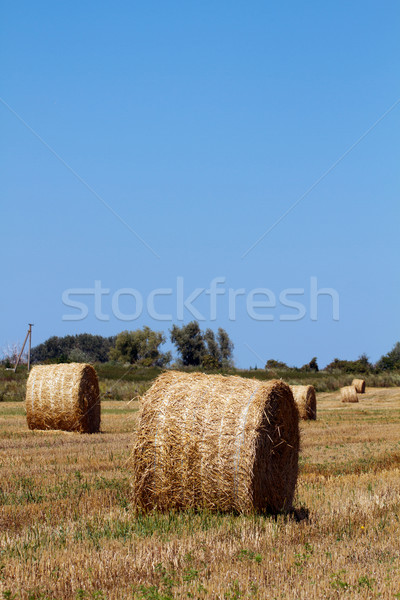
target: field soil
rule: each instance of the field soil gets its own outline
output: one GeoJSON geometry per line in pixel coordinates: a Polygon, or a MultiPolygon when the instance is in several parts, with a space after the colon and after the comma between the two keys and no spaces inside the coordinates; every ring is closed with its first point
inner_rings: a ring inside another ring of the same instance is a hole
{"type": "Polygon", "coordinates": [[[169,600],[176,598],[249,599],[305,599],[368,598],[397,599],[400,594],[400,388],[369,388],[357,404],[342,404],[339,392],[317,394],[317,422],[301,422],[302,440],[299,477],[294,515],[277,517],[228,515],[207,512],[136,515],[133,509],[130,485],[129,459],[139,402],[102,401],[102,434],[82,435],[73,433],[28,431],[22,402],[0,402],[0,593],[3,599],[136,599],[169,600]]]}

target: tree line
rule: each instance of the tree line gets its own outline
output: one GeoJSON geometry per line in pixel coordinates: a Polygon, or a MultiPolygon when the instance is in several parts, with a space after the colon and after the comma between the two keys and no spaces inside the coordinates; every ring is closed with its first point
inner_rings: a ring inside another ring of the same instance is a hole
{"type": "MultiPolygon", "coordinates": [[[[31,356],[32,363],[53,362],[98,362],[103,363],[111,361],[126,364],[136,364],[140,366],[168,367],[173,359],[171,351],[163,351],[162,347],[168,340],[163,332],[153,331],[149,326],[132,331],[124,331],[115,336],[106,337],[86,333],[61,337],[53,336],[32,349],[31,356]]],[[[234,344],[225,330],[221,327],[215,332],[209,328],[202,332],[197,321],[193,321],[185,325],[180,326],[174,325],[169,333],[169,338],[175,347],[178,355],[175,365],[187,367],[201,367],[207,370],[232,368],[234,344]]],[[[397,342],[392,349],[374,364],[364,353],[356,360],[344,360],[336,358],[324,368],[324,372],[359,373],[374,373],[400,370],[400,342],[397,342]]],[[[281,361],[268,359],[264,368],[272,372],[290,370],[313,372],[319,371],[317,358],[313,357],[310,362],[300,367],[292,367],[281,361]]],[[[12,362],[16,362],[6,357],[2,363],[12,362]]]]}
{"type": "MultiPolygon", "coordinates": [[[[116,336],[106,337],[86,333],[61,337],[54,336],[33,348],[31,354],[32,363],[51,362],[104,362],[113,361],[147,367],[153,366],[160,367],[167,367],[172,362],[172,353],[161,349],[167,340],[163,332],[153,331],[150,327],[146,326],[141,329],[130,331],[123,331],[116,336]]],[[[198,321],[193,321],[180,327],[174,325],[170,332],[170,340],[174,345],[178,355],[177,366],[185,366],[202,367],[206,369],[213,369],[228,368],[233,366],[233,350],[234,346],[227,332],[222,328],[218,328],[216,334],[212,329],[201,330],[198,321]]]]}
{"type": "MultiPolygon", "coordinates": [[[[324,371],[331,373],[338,372],[351,374],[355,373],[362,374],[375,373],[387,371],[393,371],[400,370],[400,342],[397,342],[394,346],[391,351],[384,355],[375,363],[371,363],[367,355],[363,354],[356,360],[344,360],[336,358],[325,367],[324,371]]],[[[300,367],[289,367],[286,363],[272,359],[268,360],[265,366],[265,370],[294,370],[310,372],[315,372],[319,371],[316,357],[313,357],[310,362],[300,367]]]]}

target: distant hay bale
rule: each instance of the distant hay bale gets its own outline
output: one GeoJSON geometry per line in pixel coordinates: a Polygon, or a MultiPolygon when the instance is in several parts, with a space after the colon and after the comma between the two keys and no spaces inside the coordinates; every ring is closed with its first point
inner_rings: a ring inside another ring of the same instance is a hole
{"type": "Polygon", "coordinates": [[[366,384],[365,380],[361,379],[353,379],[353,380],[351,385],[355,387],[357,393],[364,394],[365,392],[366,384]]]}
{"type": "Polygon", "coordinates": [[[316,420],[317,405],[316,400],[316,395],[314,386],[310,385],[295,385],[290,387],[299,412],[299,416],[304,420],[316,420]]]}
{"type": "Polygon", "coordinates": [[[94,433],[99,431],[100,425],[100,400],[98,380],[94,369],[90,364],[72,363],[70,364],[59,364],[33,367],[28,378],[26,394],[26,406],[27,420],[29,429],[74,431],[84,433],[94,433]]]}
{"type": "Polygon", "coordinates": [[[359,402],[356,389],[353,385],[349,385],[351,386],[346,386],[341,388],[341,396],[342,402],[355,403],[359,402]]]}
{"type": "Polygon", "coordinates": [[[161,510],[199,508],[246,513],[254,511],[283,511],[291,508],[298,474],[299,433],[298,411],[289,387],[281,381],[262,382],[238,377],[227,377],[197,373],[189,374],[171,371],[160,375],[144,396],[132,455],[133,489],[136,505],[143,510],[157,509],[161,510]]]}

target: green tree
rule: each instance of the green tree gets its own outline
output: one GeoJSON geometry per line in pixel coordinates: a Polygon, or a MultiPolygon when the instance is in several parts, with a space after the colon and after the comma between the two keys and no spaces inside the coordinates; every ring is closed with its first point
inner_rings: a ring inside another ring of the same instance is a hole
{"type": "Polygon", "coordinates": [[[198,366],[202,364],[202,360],[206,353],[206,349],[202,332],[201,331],[198,322],[194,321],[180,327],[174,325],[170,331],[172,343],[175,345],[180,356],[180,360],[184,366],[198,366]]]}
{"type": "Polygon", "coordinates": [[[204,338],[206,345],[208,355],[211,356],[217,364],[220,365],[222,361],[221,353],[219,344],[215,338],[215,334],[211,329],[207,329],[204,335],[204,338]]]}
{"type": "Polygon", "coordinates": [[[392,349],[392,350],[385,355],[383,355],[377,363],[376,366],[379,370],[387,371],[388,370],[400,370],[400,342],[397,342],[392,349]]]}
{"type": "Polygon", "coordinates": [[[286,363],[274,359],[270,359],[266,361],[265,369],[268,370],[285,370],[289,368],[286,363]]]}
{"type": "Polygon", "coordinates": [[[106,362],[111,348],[115,345],[115,337],[106,337],[84,333],[76,335],[69,335],[62,337],[53,336],[49,338],[44,342],[36,346],[32,349],[31,356],[32,362],[44,362],[48,361],[55,362],[106,362]]]}
{"type": "Polygon", "coordinates": [[[311,371],[318,372],[319,370],[319,368],[317,362],[317,357],[313,357],[310,362],[302,366],[301,369],[302,371],[306,371],[311,372],[311,371]]]}
{"type": "Polygon", "coordinates": [[[160,351],[160,346],[166,342],[165,337],[162,332],[158,332],[151,330],[147,325],[141,329],[133,331],[123,331],[117,336],[114,348],[111,349],[109,355],[110,360],[114,360],[120,362],[124,362],[132,364],[139,364],[145,366],[152,366],[165,367],[171,360],[171,352],[164,353],[160,351]]]}
{"type": "Polygon", "coordinates": [[[358,360],[359,364],[363,366],[366,370],[370,370],[371,369],[373,365],[370,363],[369,358],[364,352],[359,358],[358,360]]]}
{"type": "Polygon", "coordinates": [[[219,328],[218,331],[217,338],[218,342],[221,361],[223,367],[229,367],[233,366],[233,354],[234,344],[230,339],[228,334],[223,328],[219,328]]]}
{"type": "Polygon", "coordinates": [[[92,355],[89,354],[85,352],[79,348],[74,348],[69,351],[67,355],[68,357],[68,361],[76,363],[88,363],[93,362],[92,359],[92,355]]]}

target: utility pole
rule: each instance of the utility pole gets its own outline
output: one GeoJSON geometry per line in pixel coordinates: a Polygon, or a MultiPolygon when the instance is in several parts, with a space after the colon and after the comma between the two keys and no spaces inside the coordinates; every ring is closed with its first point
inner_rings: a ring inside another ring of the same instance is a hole
{"type": "Polygon", "coordinates": [[[28,352],[28,357],[27,370],[29,374],[30,368],[30,364],[31,348],[32,330],[32,328],[33,324],[29,323],[29,333],[28,352]]]}
{"type": "Polygon", "coordinates": [[[32,328],[33,324],[30,323],[29,326],[22,348],[18,357],[14,368],[14,372],[16,372],[16,370],[22,355],[28,338],[29,338],[28,353],[28,373],[30,369],[30,358],[31,344],[32,328]]]}

